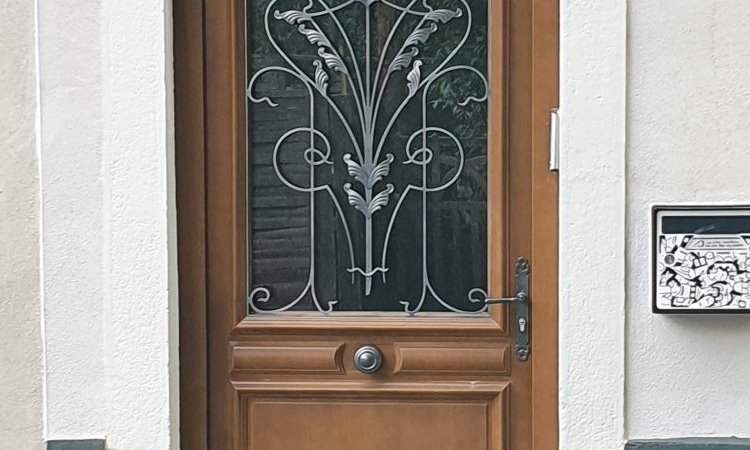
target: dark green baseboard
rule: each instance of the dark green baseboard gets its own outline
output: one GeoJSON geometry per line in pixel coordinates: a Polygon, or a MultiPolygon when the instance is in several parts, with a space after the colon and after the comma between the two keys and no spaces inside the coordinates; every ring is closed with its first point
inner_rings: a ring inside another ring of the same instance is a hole
{"type": "Polygon", "coordinates": [[[47,441],[46,450],[105,450],[106,447],[105,440],[93,439],[89,440],[61,440],[47,441]]]}
{"type": "Polygon", "coordinates": [[[625,450],[750,450],[750,439],[726,438],[684,438],[682,439],[644,440],[639,440],[631,441],[626,444],[625,450]]]}

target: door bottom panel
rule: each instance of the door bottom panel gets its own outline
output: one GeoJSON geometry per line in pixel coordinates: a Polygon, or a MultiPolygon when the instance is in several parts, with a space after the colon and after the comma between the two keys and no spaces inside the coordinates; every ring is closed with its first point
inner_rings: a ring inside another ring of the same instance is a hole
{"type": "Polygon", "coordinates": [[[333,447],[351,450],[377,450],[398,449],[421,450],[487,450],[505,448],[508,398],[507,383],[456,383],[415,384],[347,383],[323,383],[319,385],[288,383],[236,383],[239,394],[241,441],[239,448],[250,450],[329,450],[333,447]]]}

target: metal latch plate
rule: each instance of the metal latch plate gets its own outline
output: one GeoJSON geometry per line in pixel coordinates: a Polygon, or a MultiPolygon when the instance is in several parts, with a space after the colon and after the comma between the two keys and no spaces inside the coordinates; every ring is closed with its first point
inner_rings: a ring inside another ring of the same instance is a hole
{"type": "Polygon", "coordinates": [[[528,259],[524,258],[520,258],[516,261],[515,268],[515,296],[504,298],[489,298],[485,300],[485,304],[513,304],[515,307],[515,353],[518,360],[524,362],[528,361],[530,354],[530,308],[529,283],[530,265],[528,259]]]}

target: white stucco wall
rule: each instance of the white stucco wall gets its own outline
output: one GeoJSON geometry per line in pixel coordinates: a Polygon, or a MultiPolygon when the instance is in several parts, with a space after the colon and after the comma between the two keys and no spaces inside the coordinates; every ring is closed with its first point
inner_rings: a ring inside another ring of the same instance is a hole
{"type": "Polygon", "coordinates": [[[624,375],[625,183],[625,65],[626,3],[619,0],[561,0],[560,69],[561,162],[560,171],[560,317],[559,321],[560,393],[560,449],[620,450],[624,441],[624,375]]]}
{"type": "Polygon", "coordinates": [[[653,315],[650,311],[649,278],[649,207],[651,202],[750,202],[750,2],[742,0],[629,0],[628,188],[627,377],[627,422],[629,438],[730,435],[750,437],[750,317],[681,317],[653,315]]]}
{"type": "Polygon", "coordinates": [[[176,341],[169,338],[177,328],[177,294],[170,276],[175,274],[169,251],[175,248],[169,237],[174,229],[174,192],[168,191],[174,168],[169,165],[173,151],[170,92],[171,39],[168,0],[102,0],[102,48],[103,162],[104,198],[102,211],[105,223],[104,273],[106,402],[108,410],[108,446],[115,450],[178,449],[178,412],[176,408],[177,379],[176,341]]]}
{"type": "Polygon", "coordinates": [[[101,51],[101,9],[98,1],[88,1],[84,8],[79,0],[40,1],[39,8],[39,44],[41,103],[41,156],[43,225],[46,352],[46,388],[47,438],[59,439],[106,436],[107,427],[105,394],[104,335],[104,240],[105,226],[103,214],[102,133],[103,121],[101,51]]]}
{"type": "Polygon", "coordinates": [[[46,383],[46,422],[48,439],[106,438],[110,450],[178,449],[177,322],[172,145],[171,58],[171,22],[168,1],[61,0],[41,3],[39,11],[39,42],[41,90],[41,144],[45,313],[46,383]]]}
{"type": "Polygon", "coordinates": [[[0,321],[0,447],[11,449],[40,449],[43,434],[42,381],[43,368],[41,310],[39,282],[39,188],[38,163],[36,143],[37,97],[35,1],[0,0],[0,152],[0,313],[2,317],[0,321]]]}

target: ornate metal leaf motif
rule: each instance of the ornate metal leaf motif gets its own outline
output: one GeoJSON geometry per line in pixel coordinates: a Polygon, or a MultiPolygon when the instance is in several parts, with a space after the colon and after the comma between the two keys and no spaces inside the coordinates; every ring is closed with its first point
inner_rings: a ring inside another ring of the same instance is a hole
{"type": "MultiPolygon", "coordinates": [[[[310,43],[319,47],[318,51],[318,55],[322,57],[329,68],[347,75],[348,71],[342,59],[336,53],[333,46],[328,38],[319,30],[308,28],[303,24],[298,27],[298,31],[305,36],[310,43]]],[[[316,71],[316,84],[318,75],[316,71]]]]}
{"type": "Polygon", "coordinates": [[[392,72],[398,71],[403,69],[409,65],[414,57],[418,56],[419,50],[415,47],[411,47],[410,49],[399,55],[394,59],[391,65],[390,70],[392,72]]]}
{"type": "Polygon", "coordinates": [[[348,167],[348,174],[353,177],[362,184],[365,185],[367,181],[367,175],[364,170],[359,163],[353,160],[351,154],[346,154],[343,158],[348,167]]]}
{"type": "Polygon", "coordinates": [[[394,191],[395,187],[391,184],[387,184],[386,189],[377,194],[368,205],[368,208],[370,212],[370,215],[379,210],[383,207],[387,206],[389,199],[390,194],[394,191]]]}
{"type": "MultiPolygon", "coordinates": [[[[413,229],[421,231],[421,297],[412,301],[394,298],[393,302],[411,314],[419,312],[428,296],[448,311],[473,313],[487,310],[483,304],[463,309],[455,307],[433,288],[428,267],[428,196],[454,186],[467,163],[462,143],[454,131],[434,124],[431,110],[428,106],[428,94],[434,98],[440,89],[433,88],[434,82],[449,73],[460,71],[481,81],[485,91],[466,96],[464,100],[443,99],[454,102],[454,112],[473,101],[482,102],[488,98],[488,83],[482,72],[471,66],[451,63],[471,35],[472,13],[471,0],[441,0],[442,6],[450,1],[460,8],[432,9],[429,0],[411,0],[400,3],[381,0],[343,0],[330,7],[324,0],[309,0],[303,9],[276,9],[284,3],[298,7],[300,3],[289,0],[270,0],[265,13],[265,35],[285,64],[263,67],[252,76],[246,92],[251,103],[277,106],[268,96],[253,94],[256,81],[271,71],[292,78],[307,91],[307,117],[276,139],[271,163],[278,181],[293,191],[309,194],[309,267],[307,283],[296,298],[284,299],[281,307],[271,307],[272,290],[265,286],[256,286],[248,295],[247,310],[259,313],[288,311],[307,298],[321,313],[331,312],[338,300],[319,300],[316,273],[316,222],[317,203],[324,202],[333,207],[347,245],[351,282],[362,280],[364,297],[372,293],[376,274],[381,274],[384,284],[389,271],[388,256],[392,233],[403,205],[421,202],[421,222],[413,229]],[[418,177],[401,185],[397,195],[395,183],[386,183],[384,189],[375,187],[390,178],[397,158],[401,165],[415,164],[419,170],[408,172],[418,177]],[[304,163],[295,167],[295,177],[289,177],[279,153],[301,151],[304,163]],[[404,129],[395,125],[405,116],[405,111],[421,112],[407,123],[418,125],[409,137],[401,138],[404,129]],[[437,55],[419,56],[428,40],[442,51],[437,55]],[[400,83],[390,83],[394,72],[405,71],[407,93],[400,83]],[[310,45],[295,45],[300,39],[284,40],[290,31],[300,33],[310,45]],[[405,149],[383,155],[380,151],[404,140],[405,149]],[[329,93],[332,73],[337,71],[337,96],[329,93]],[[344,212],[349,206],[363,215],[356,220],[344,212]],[[321,180],[337,179],[348,176],[352,182],[326,183],[321,180]],[[433,159],[432,145],[439,145],[442,157],[433,159]],[[330,164],[325,176],[319,176],[322,164],[330,164]],[[279,23],[271,28],[270,12],[279,23]],[[373,15],[385,13],[377,17],[377,27],[372,27],[373,15]],[[395,198],[393,208],[387,208],[392,194],[395,198]],[[340,174],[341,160],[345,165],[346,175],[340,174]],[[362,234],[357,240],[352,237],[354,232],[362,234]],[[467,20],[453,21],[464,14],[467,20]],[[309,143],[303,151],[300,142],[309,143]],[[314,74],[309,70],[312,59],[314,74]],[[300,178],[300,170],[308,173],[300,178]]],[[[469,304],[478,302],[471,297],[476,288],[468,291],[469,304]]]]}
{"type": "Polygon", "coordinates": [[[402,70],[410,64],[413,58],[419,54],[419,49],[415,46],[425,43],[433,33],[434,34],[438,29],[437,21],[444,24],[462,15],[462,10],[458,9],[454,11],[443,9],[432,11],[426,14],[423,21],[428,23],[427,27],[416,28],[407,38],[404,42],[403,50],[393,61],[390,68],[391,72],[402,70]]]}
{"type": "Polygon", "coordinates": [[[418,60],[414,62],[413,69],[408,73],[407,78],[408,84],[409,96],[413,96],[419,88],[421,77],[421,73],[420,69],[422,62],[418,60]]]}
{"type": "Polygon", "coordinates": [[[352,159],[352,154],[347,154],[342,158],[347,165],[349,175],[353,177],[366,188],[372,188],[376,183],[389,175],[390,171],[390,166],[395,159],[393,155],[391,154],[386,155],[386,159],[374,167],[370,164],[366,164],[364,168],[357,162],[352,159]]]}
{"type": "Polygon", "coordinates": [[[347,183],[342,187],[347,194],[348,200],[350,205],[360,212],[367,218],[371,218],[373,214],[381,209],[388,204],[390,195],[396,188],[391,184],[386,185],[386,189],[376,195],[368,202],[356,191],[352,187],[351,183],[347,183]]]}
{"type": "Polygon", "coordinates": [[[347,183],[342,187],[347,194],[349,204],[366,216],[369,216],[369,209],[367,203],[361,195],[353,189],[351,183],[347,183]]]}
{"type": "Polygon", "coordinates": [[[337,71],[348,76],[348,72],[347,68],[343,62],[340,57],[333,53],[326,51],[324,47],[320,47],[318,51],[318,55],[322,57],[328,67],[332,70],[337,71]]]}
{"type": "Polygon", "coordinates": [[[274,17],[279,20],[284,20],[290,24],[295,24],[304,21],[311,21],[311,16],[307,13],[301,11],[293,10],[283,12],[277,11],[274,12],[274,17]]]}
{"type": "Polygon", "coordinates": [[[425,43],[432,34],[438,30],[438,27],[436,23],[430,22],[426,28],[420,28],[414,31],[406,40],[404,44],[405,47],[412,46],[416,45],[420,43],[425,43]]]}
{"type": "Polygon", "coordinates": [[[313,29],[309,29],[303,24],[298,26],[298,30],[301,34],[305,35],[309,42],[315,45],[320,46],[325,46],[331,48],[333,47],[329,40],[324,34],[319,31],[313,29]]]}
{"type": "Polygon", "coordinates": [[[386,154],[386,160],[377,165],[371,172],[368,178],[368,182],[367,186],[372,187],[379,181],[388,176],[390,172],[390,165],[395,159],[392,154],[386,154]]]}
{"type": "Polygon", "coordinates": [[[316,68],[315,73],[315,84],[324,95],[327,91],[329,76],[322,67],[322,62],[318,60],[312,62],[316,68]]]}
{"type": "Polygon", "coordinates": [[[454,11],[443,9],[439,9],[429,13],[425,16],[425,20],[438,21],[444,24],[451,20],[462,16],[462,10],[458,9],[454,11]]]}

